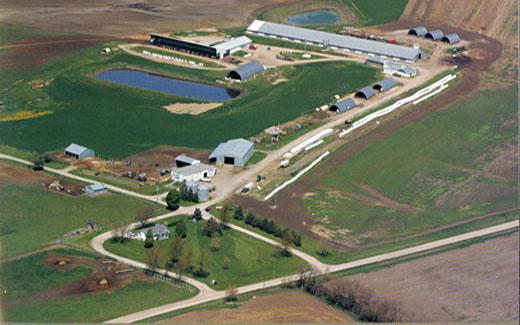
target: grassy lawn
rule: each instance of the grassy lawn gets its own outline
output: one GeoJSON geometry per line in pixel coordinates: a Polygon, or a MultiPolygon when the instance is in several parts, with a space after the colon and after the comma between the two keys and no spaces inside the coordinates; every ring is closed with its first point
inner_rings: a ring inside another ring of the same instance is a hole
{"type": "Polygon", "coordinates": [[[46,298],[28,299],[35,294],[41,294],[45,292],[86,278],[93,273],[93,269],[80,265],[68,271],[59,271],[44,264],[43,259],[47,256],[53,254],[63,254],[73,256],[84,256],[90,258],[95,258],[75,250],[65,249],[59,249],[28,256],[18,260],[9,261],[0,266],[2,282],[2,293],[5,289],[8,294],[2,295],[3,309],[3,320],[10,322],[100,322],[144,309],[189,298],[196,293],[153,278],[146,279],[138,278],[134,279],[124,287],[110,291],[90,293],[71,296],[53,296],[46,298]]]}
{"type": "MultiPolygon", "coordinates": [[[[308,265],[296,257],[285,257],[279,256],[279,249],[268,244],[236,231],[229,229],[224,230],[224,234],[220,239],[220,249],[214,253],[210,249],[211,238],[201,234],[206,221],[201,221],[194,223],[186,219],[187,231],[187,236],[183,241],[183,245],[192,249],[194,258],[192,264],[198,266],[200,261],[204,261],[204,269],[211,273],[206,277],[197,279],[209,284],[214,278],[218,281],[217,285],[210,285],[216,289],[224,289],[234,286],[240,286],[286,275],[296,273],[308,265]],[[225,259],[229,259],[229,269],[224,269],[225,259]]],[[[144,262],[147,260],[147,250],[143,245],[143,241],[133,240],[128,240],[121,244],[111,241],[105,242],[105,248],[116,254],[144,262]]],[[[166,263],[168,248],[173,238],[154,243],[159,247],[161,255],[159,264],[163,267],[166,263]]],[[[163,221],[172,223],[168,226],[173,233],[175,228],[174,222],[180,218],[187,218],[182,216],[163,221]]]]}
{"type": "Polygon", "coordinates": [[[223,79],[226,71],[212,71],[188,68],[158,63],[118,51],[108,55],[99,54],[100,46],[53,62],[19,77],[18,81],[0,94],[8,104],[4,110],[3,115],[23,111],[49,111],[53,113],[37,118],[14,121],[1,122],[0,137],[2,143],[13,147],[42,152],[62,149],[72,141],[95,149],[98,155],[117,159],[162,145],[183,146],[193,148],[212,148],[221,141],[237,137],[247,138],[257,134],[267,127],[294,119],[329,101],[334,94],[348,93],[377,79],[377,70],[366,66],[347,62],[325,62],[279,68],[279,73],[290,81],[274,86],[261,77],[241,84],[243,94],[216,109],[198,116],[170,114],[162,106],[177,102],[187,102],[193,100],[99,81],[89,77],[94,74],[114,67],[130,67],[185,79],[210,83],[223,79]],[[33,80],[44,80],[51,83],[46,87],[34,88],[28,82],[33,80]],[[55,133],[48,130],[60,130],[55,133]]]}
{"type": "Polygon", "coordinates": [[[366,26],[369,25],[378,25],[398,20],[403,12],[409,0],[337,0],[340,2],[352,8],[359,20],[358,25],[366,26]]]}
{"type": "Polygon", "coordinates": [[[517,111],[517,93],[514,88],[505,91],[487,92],[473,99],[456,103],[444,110],[433,114],[416,123],[401,128],[383,140],[366,148],[325,177],[321,183],[328,187],[314,189],[315,196],[306,199],[306,204],[318,223],[336,234],[336,238],[362,247],[374,245],[382,241],[393,241],[397,238],[493,211],[516,207],[518,193],[515,181],[516,177],[512,171],[503,171],[512,178],[503,180],[490,178],[460,167],[481,170],[490,164],[497,154],[494,150],[505,143],[516,143],[517,131],[516,115],[517,111]],[[389,206],[374,206],[354,199],[345,191],[369,197],[373,195],[361,187],[362,183],[378,191],[388,198],[416,208],[416,212],[406,212],[389,206]]]}
{"type": "Polygon", "coordinates": [[[7,181],[0,184],[0,239],[3,249],[2,256],[7,257],[19,255],[44,246],[55,240],[61,239],[68,232],[74,229],[84,227],[86,222],[90,220],[95,220],[99,226],[109,228],[119,223],[132,221],[139,210],[150,204],[143,201],[112,193],[96,197],[79,196],[75,197],[64,194],[52,192],[38,184],[22,184],[11,181],[7,181]]]}
{"type": "Polygon", "coordinates": [[[265,152],[259,151],[255,151],[248,161],[247,162],[246,166],[251,165],[253,165],[263,160],[267,155],[265,152]]]}

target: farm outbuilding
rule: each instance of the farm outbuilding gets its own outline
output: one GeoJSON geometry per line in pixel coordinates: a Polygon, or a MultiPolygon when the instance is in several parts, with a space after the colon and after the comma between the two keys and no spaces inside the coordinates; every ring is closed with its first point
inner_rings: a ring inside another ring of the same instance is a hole
{"type": "Polygon", "coordinates": [[[228,71],[227,77],[233,79],[237,80],[244,81],[262,73],[264,69],[263,65],[258,61],[253,61],[243,64],[232,70],[228,71]]]}
{"type": "Polygon", "coordinates": [[[104,184],[100,183],[95,183],[97,184],[92,184],[85,187],[84,187],[83,191],[86,192],[84,193],[90,196],[97,196],[108,192],[108,189],[104,184]]]}
{"type": "Polygon", "coordinates": [[[441,40],[450,44],[455,44],[460,42],[460,38],[458,34],[456,33],[450,33],[444,36],[443,36],[441,40]]]}
{"type": "Polygon", "coordinates": [[[379,65],[383,65],[386,60],[378,56],[368,56],[365,62],[365,64],[372,64],[379,65]]]}
{"type": "Polygon", "coordinates": [[[290,41],[304,43],[343,50],[389,57],[413,61],[417,60],[421,58],[421,49],[361,38],[304,28],[280,24],[258,20],[255,20],[248,26],[247,31],[262,36],[269,36],[282,38],[290,41]]]}
{"type": "Polygon", "coordinates": [[[175,168],[171,170],[172,180],[179,182],[190,181],[194,182],[209,178],[215,176],[216,172],[216,167],[201,163],[196,164],[190,165],[179,168],[175,168]]]}
{"type": "Polygon", "coordinates": [[[181,167],[198,164],[202,162],[201,161],[197,159],[189,157],[183,154],[182,154],[176,157],[176,165],[177,167],[181,167]]]}
{"type": "Polygon", "coordinates": [[[411,28],[408,32],[409,36],[410,35],[421,37],[425,36],[428,32],[427,28],[424,26],[418,26],[411,28]]]}
{"type": "Polygon", "coordinates": [[[361,89],[356,92],[355,97],[360,98],[368,99],[376,95],[372,87],[371,86],[367,86],[361,89]]]}
{"type": "Polygon", "coordinates": [[[429,32],[425,34],[425,38],[434,40],[435,41],[441,40],[443,38],[444,34],[441,30],[437,29],[434,30],[429,32]]]}
{"type": "Polygon", "coordinates": [[[243,139],[239,138],[237,139],[233,139],[223,143],[220,143],[214,151],[210,154],[209,159],[209,163],[224,164],[228,164],[240,167],[244,167],[251,156],[254,152],[254,144],[250,141],[243,139]]]}
{"type": "Polygon", "coordinates": [[[230,39],[212,46],[217,50],[217,55],[221,58],[229,55],[246,48],[251,44],[252,44],[252,40],[246,36],[242,36],[230,39]]]}
{"type": "Polygon", "coordinates": [[[329,108],[330,111],[334,111],[338,114],[343,113],[347,111],[352,109],[357,106],[357,103],[352,98],[348,98],[344,100],[343,100],[331,105],[329,108]]]}
{"type": "Polygon", "coordinates": [[[144,228],[129,232],[128,237],[137,239],[143,241],[146,239],[147,232],[151,230],[153,240],[161,240],[169,238],[171,233],[167,226],[164,224],[156,224],[153,226],[144,228]]]}
{"type": "Polygon", "coordinates": [[[391,78],[386,78],[374,84],[373,89],[374,89],[381,92],[385,92],[394,87],[397,85],[397,81],[395,79],[391,78]]]}
{"type": "Polygon", "coordinates": [[[193,42],[186,40],[177,39],[166,36],[155,34],[150,34],[150,44],[163,47],[169,48],[203,56],[214,57],[218,57],[217,49],[211,46],[206,45],[193,42]]]}
{"type": "Polygon", "coordinates": [[[95,152],[92,150],[82,146],[72,143],[64,150],[64,155],[70,157],[77,159],[83,159],[87,157],[91,157],[95,156],[95,152]]]}

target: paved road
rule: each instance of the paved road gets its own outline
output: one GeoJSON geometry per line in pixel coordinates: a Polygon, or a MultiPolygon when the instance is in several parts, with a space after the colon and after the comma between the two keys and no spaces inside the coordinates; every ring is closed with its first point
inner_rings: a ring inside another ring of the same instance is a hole
{"type": "MultiPolygon", "coordinates": [[[[467,240],[508,230],[519,227],[519,220],[514,221],[459,235],[417,246],[396,251],[342,264],[328,266],[327,272],[333,272],[342,271],[379,262],[387,261],[397,258],[403,257],[454,244],[467,240]]],[[[109,321],[106,323],[130,323],[139,321],[166,313],[197,305],[225,297],[226,293],[222,291],[212,291],[186,300],[157,307],[145,310],[121,317],[109,321]]],[[[298,279],[299,275],[293,275],[240,287],[236,290],[241,294],[280,285],[289,281],[298,279]]]]}

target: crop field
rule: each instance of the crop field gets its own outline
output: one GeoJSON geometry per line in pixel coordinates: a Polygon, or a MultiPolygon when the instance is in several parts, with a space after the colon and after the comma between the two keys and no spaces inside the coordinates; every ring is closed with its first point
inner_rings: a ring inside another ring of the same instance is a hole
{"type": "Polygon", "coordinates": [[[55,240],[62,238],[67,232],[84,226],[88,220],[95,220],[100,227],[113,226],[119,223],[132,221],[137,212],[149,205],[143,201],[132,199],[121,195],[110,193],[98,197],[78,196],[55,192],[42,185],[57,179],[63,181],[43,173],[37,173],[27,168],[13,165],[8,163],[0,162],[0,225],[0,240],[2,244],[2,258],[9,257],[26,253],[46,245],[55,240]]]}
{"type": "Polygon", "coordinates": [[[492,212],[515,208],[517,203],[517,156],[516,87],[505,90],[482,93],[474,99],[459,102],[418,122],[398,130],[378,143],[371,145],[320,179],[316,187],[305,195],[304,203],[317,223],[312,227],[314,232],[352,248],[367,247],[426,233],[433,229],[465,220],[469,221],[492,212]]]}
{"type": "Polygon", "coordinates": [[[334,94],[346,94],[377,79],[377,70],[358,64],[346,62],[313,63],[280,68],[279,73],[290,81],[274,86],[261,77],[241,85],[244,94],[218,108],[197,116],[172,114],[162,107],[177,102],[188,102],[193,100],[94,80],[91,76],[97,72],[117,67],[129,67],[189,80],[211,83],[224,78],[225,71],[207,71],[185,68],[154,62],[117,51],[109,55],[100,55],[100,46],[51,63],[24,75],[10,87],[0,92],[6,106],[1,115],[14,114],[18,112],[49,111],[47,115],[37,118],[14,121],[0,122],[0,138],[3,144],[31,151],[43,151],[58,150],[74,142],[90,147],[103,157],[122,158],[163,144],[196,148],[210,149],[221,141],[236,137],[249,137],[274,124],[286,122],[330,101],[334,94]]]}
{"type": "MultiPolygon", "coordinates": [[[[210,247],[212,239],[201,234],[206,221],[201,221],[194,223],[188,220],[185,215],[180,218],[185,218],[187,229],[187,236],[183,240],[184,250],[193,249],[193,258],[192,265],[197,267],[202,261],[203,267],[210,274],[206,277],[197,279],[209,284],[215,278],[218,283],[211,286],[217,289],[224,289],[234,286],[240,286],[290,274],[295,273],[307,267],[306,263],[296,257],[284,257],[279,254],[279,249],[261,241],[231,229],[225,229],[222,237],[219,237],[220,247],[217,251],[211,251],[210,247]]],[[[141,240],[127,240],[122,243],[114,241],[108,241],[104,244],[106,249],[118,255],[123,256],[147,263],[147,250],[141,240]]],[[[160,267],[164,268],[167,260],[168,252],[173,236],[172,238],[154,242],[160,250],[160,267]]],[[[175,224],[179,217],[170,221],[169,227],[173,235],[175,232],[175,224]]]]}
{"type": "Polygon", "coordinates": [[[2,291],[3,321],[13,322],[99,322],[149,307],[185,299],[195,295],[196,291],[170,284],[148,276],[111,261],[100,260],[95,256],[66,248],[58,248],[53,250],[38,253],[2,263],[0,275],[2,282],[2,291]]]}

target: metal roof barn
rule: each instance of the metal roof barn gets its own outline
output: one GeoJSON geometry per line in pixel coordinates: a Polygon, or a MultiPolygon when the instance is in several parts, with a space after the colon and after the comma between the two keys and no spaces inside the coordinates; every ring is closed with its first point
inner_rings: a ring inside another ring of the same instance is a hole
{"type": "Polygon", "coordinates": [[[355,97],[363,98],[368,99],[376,95],[372,87],[371,86],[367,86],[361,89],[356,92],[355,97]]]}
{"type": "Polygon", "coordinates": [[[220,143],[214,151],[209,155],[209,159],[210,163],[223,164],[229,164],[241,167],[245,166],[248,160],[254,152],[254,144],[247,140],[239,138],[240,139],[233,139],[223,143],[220,143]]]}
{"type": "Polygon", "coordinates": [[[384,59],[378,56],[368,56],[365,63],[367,64],[370,63],[379,65],[383,65],[384,63],[387,59],[384,59]]]}
{"type": "Polygon", "coordinates": [[[343,113],[357,106],[357,105],[356,101],[351,98],[346,99],[338,102],[330,106],[329,109],[330,111],[334,111],[338,114],[343,113]]]}
{"type": "Polygon", "coordinates": [[[181,167],[189,165],[199,164],[200,162],[201,161],[187,156],[183,154],[182,154],[176,157],[176,163],[177,167],[181,167]]]}
{"type": "Polygon", "coordinates": [[[414,61],[420,58],[421,53],[420,49],[359,38],[298,27],[256,20],[248,27],[247,31],[261,35],[270,35],[285,38],[291,41],[300,41],[326,47],[334,47],[342,49],[385,56],[414,61]]]}
{"type": "Polygon", "coordinates": [[[227,75],[228,78],[239,80],[243,81],[251,78],[263,72],[264,68],[262,64],[258,61],[252,61],[241,65],[234,69],[229,71],[227,75]]]}
{"type": "Polygon", "coordinates": [[[76,159],[82,159],[87,157],[91,157],[95,155],[94,151],[83,146],[78,145],[74,143],[72,143],[64,150],[64,154],[67,156],[72,157],[76,159]]]}
{"type": "Polygon", "coordinates": [[[246,36],[239,36],[241,37],[233,38],[231,39],[218,44],[213,45],[220,57],[224,57],[225,56],[233,53],[247,46],[252,43],[252,40],[250,39],[246,36]]]}
{"type": "Polygon", "coordinates": [[[432,31],[431,31],[426,34],[425,37],[425,38],[435,40],[433,41],[441,40],[444,35],[444,34],[441,30],[437,29],[432,31]]]}
{"type": "Polygon", "coordinates": [[[428,32],[427,28],[424,26],[417,26],[412,28],[408,31],[409,36],[410,35],[412,35],[416,36],[421,37],[425,36],[428,32]]]}
{"type": "Polygon", "coordinates": [[[395,79],[391,78],[386,78],[376,83],[373,87],[373,89],[383,92],[387,91],[397,85],[397,81],[395,79]]]}
{"type": "Polygon", "coordinates": [[[201,163],[190,165],[183,167],[179,168],[175,168],[171,170],[172,180],[180,182],[188,181],[194,182],[199,181],[203,179],[208,178],[215,176],[216,172],[216,167],[201,163]]]}
{"type": "Polygon", "coordinates": [[[91,184],[84,187],[84,191],[87,195],[91,196],[95,196],[108,192],[108,190],[106,186],[104,184],[100,183],[94,183],[96,184],[91,184]]]}
{"type": "Polygon", "coordinates": [[[456,33],[450,33],[442,37],[442,41],[451,44],[455,44],[459,42],[460,42],[460,38],[458,34],[456,33]]]}

